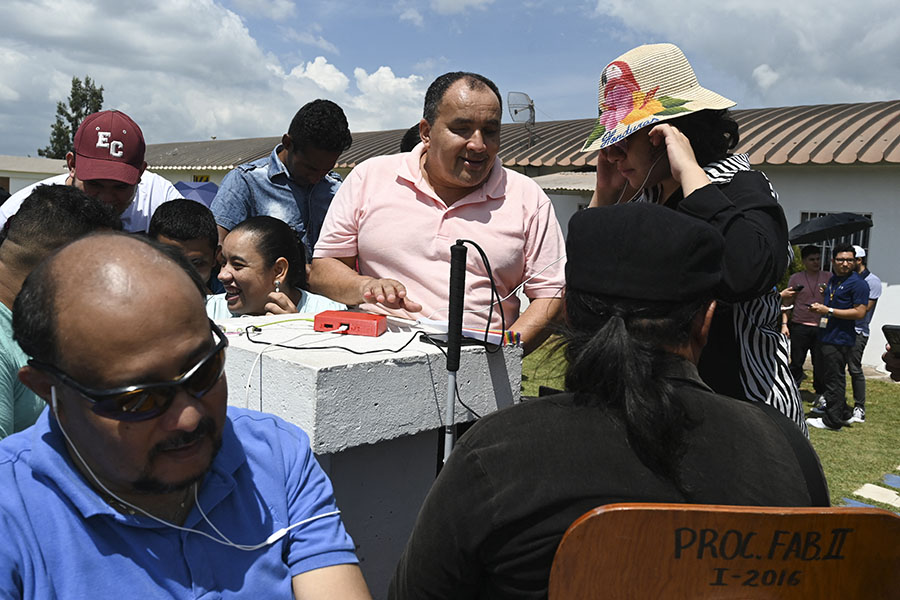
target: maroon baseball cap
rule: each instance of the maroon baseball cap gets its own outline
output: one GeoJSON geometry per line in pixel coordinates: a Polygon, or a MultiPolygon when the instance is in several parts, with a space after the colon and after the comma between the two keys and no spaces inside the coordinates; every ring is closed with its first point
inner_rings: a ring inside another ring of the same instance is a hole
{"type": "Polygon", "coordinates": [[[76,132],[74,143],[76,177],[83,181],[100,179],[118,181],[131,185],[138,184],[144,164],[145,144],[141,129],[129,116],[119,111],[111,110],[92,114],[85,118],[76,132]]]}

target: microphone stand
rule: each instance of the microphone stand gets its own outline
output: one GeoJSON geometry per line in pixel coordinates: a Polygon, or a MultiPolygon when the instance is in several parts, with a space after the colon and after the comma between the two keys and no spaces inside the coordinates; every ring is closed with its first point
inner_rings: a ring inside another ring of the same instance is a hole
{"type": "Polygon", "coordinates": [[[461,347],[463,310],[465,286],[467,248],[460,239],[451,248],[447,350],[447,369],[448,373],[446,411],[444,429],[444,449],[443,462],[446,463],[452,449],[454,441],[455,405],[457,382],[457,372],[459,368],[461,347]]]}

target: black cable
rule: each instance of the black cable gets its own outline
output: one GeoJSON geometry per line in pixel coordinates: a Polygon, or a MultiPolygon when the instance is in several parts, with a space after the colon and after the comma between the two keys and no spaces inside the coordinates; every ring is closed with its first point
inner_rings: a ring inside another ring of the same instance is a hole
{"type": "Polygon", "coordinates": [[[475,241],[464,239],[458,239],[457,243],[464,243],[472,245],[478,252],[485,267],[491,288],[491,292],[488,317],[485,331],[484,342],[486,346],[486,352],[491,353],[495,353],[501,350],[505,336],[506,329],[505,318],[501,298],[497,290],[489,260],[480,246],[475,241]],[[496,298],[501,321],[500,344],[493,350],[490,349],[488,340],[491,321],[493,312],[494,300],[496,298]]]}
{"type": "Polygon", "coordinates": [[[395,349],[383,349],[360,351],[340,346],[293,346],[253,339],[250,335],[251,331],[255,333],[259,331],[259,328],[252,328],[248,327],[245,331],[246,338],[253,343],[276,347],[285,349],[302,350],[337,350],[346,351],[356,355],[364,355],[380,353],[398,353],[402,351],[414,341],[420,332],[417,332],[399,348],[395,349]]]}
{"type": "MultiPolygon", "coordinates": [[[[458,387],[458,382],[455,382],[455,394],[456,398],[462,406],[476,417],[476,419],[480,419],[481,417],[477,412],[470,407],[462,400],[458,387]]],[[[446,359],[447,353],[428,333],[422,332],[420,336],[423,336],[443,354],[446,359]]],[[[488,350],[486,346],[486,353],[488,350]]]]}

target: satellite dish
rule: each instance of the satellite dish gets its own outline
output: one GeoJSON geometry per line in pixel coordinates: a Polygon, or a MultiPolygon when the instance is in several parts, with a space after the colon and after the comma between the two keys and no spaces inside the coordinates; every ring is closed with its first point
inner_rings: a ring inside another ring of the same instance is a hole
{"type": "Polygon", "coordinates": [[[508,105],[511,117],[513,121],[533,125],[535,121],[535,114],[534,103],[527,94],[520,92],[508,92],[508,105]]]}
{"type": "Polygon", "coordinates": [[[514,122],[520,123],[524,123],[528,134],[528,147],[531,147],[536,136],[534,135],[535,113],[534,101],[526,94],[521,92],[509,92],[507,102],[511,117],[514,122]]]}

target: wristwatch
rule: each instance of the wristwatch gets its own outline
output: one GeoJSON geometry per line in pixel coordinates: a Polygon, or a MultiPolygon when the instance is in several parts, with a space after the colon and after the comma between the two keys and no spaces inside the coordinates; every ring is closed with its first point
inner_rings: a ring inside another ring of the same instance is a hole
{"type": "Polygon", "coordinates": [[[834,314],[834,308],[830,307],[828,312],[829,316],[833,316],[834,314]]]}

